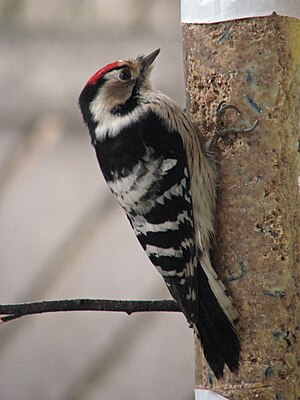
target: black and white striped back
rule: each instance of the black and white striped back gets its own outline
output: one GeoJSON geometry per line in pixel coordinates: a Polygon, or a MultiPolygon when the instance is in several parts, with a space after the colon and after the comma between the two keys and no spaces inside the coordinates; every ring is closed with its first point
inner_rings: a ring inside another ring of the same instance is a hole
{"type": "Polygon", "coordinates": [[[183,278],[183,271],[191,260],[194,250],[194,234],[192,208],[192,204],[190,192],[190,179],[181,137],[178,132],[170,132],[159,117],[153,113],[147,113],[146,116],[127,128],[124,128],[120,134],[113,138],[108,137],[96,145],[96,150],[100,166],[109,186],[124,209],[128,217],[137,237],[153,264],[163,276],[170,276],[183,278]]]}

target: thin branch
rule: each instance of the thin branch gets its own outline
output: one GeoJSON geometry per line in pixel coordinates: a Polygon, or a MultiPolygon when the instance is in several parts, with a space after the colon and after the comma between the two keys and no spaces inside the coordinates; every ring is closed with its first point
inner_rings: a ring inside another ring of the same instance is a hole
{"type": "Polygon", "coordinates": [[[175,302],[171,300],[119,300],[97,299],[74,299],[70,300],[64,300],[46,301],[27,303],[0,305],[0,314],[5,315],[6,316],[0,317],[0,323],[2,323],[16,319],[26,315],[38,314],[52,312],[79,311],[100,311],[123,312],[127,313],[129,315],[138,312],[176,312],[180,311],[179,308],[175,302]]]}

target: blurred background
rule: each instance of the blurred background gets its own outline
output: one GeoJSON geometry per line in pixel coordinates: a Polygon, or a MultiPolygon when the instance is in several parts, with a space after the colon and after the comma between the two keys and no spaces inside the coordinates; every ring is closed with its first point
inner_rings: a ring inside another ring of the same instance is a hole
{"type": "MultiPolygon", "coordinates": [[[[50,299],[81,298],[148,299],[170,298],[162,280],[150,263],[136,240],[123,212],[118,206],[103,181],[87,131],[83,125],[77,105],[78,96],[88,78],[98,69],[111,61],[130,58],[162,48],[153,72],[153,84],[185,107],[182,60],[179,0],[0,0],[0,237],[0,303],[6,303],[50,299]]],[[[194,372],[193,335],[182,315],[175,313],[152,313],[129,316],[110,313],[80,312],[32,316],[0,326],[0,400],[136,400],[191,400],[193,396],[194,372]]]]}

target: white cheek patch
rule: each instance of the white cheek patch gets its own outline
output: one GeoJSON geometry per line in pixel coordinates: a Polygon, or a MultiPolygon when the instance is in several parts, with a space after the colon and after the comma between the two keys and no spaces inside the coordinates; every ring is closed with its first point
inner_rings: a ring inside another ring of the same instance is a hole
{"type": "Polygon", "coordinates": [[[105,95],[100,91],[91,103],[90,106],[90,111],[92,115],[94,120],[98,123],[95,130],[95,133],[97,140],[102,141],[107,137],[112,138],[117,136],[121,131],[123,129],[136,122],[141,118],[145,111],[140,107],[137,106],[133,111],[128,114],[124,115],[111,114],[109,107],[104,106],[105,102],[105,95]]]}
{"type": "MultiPolygon", "coordinates": [[[[114,138],[125,128],[129,126],[138,121],[141,117],[143,113],[138,107],[132,112],[124,116],[120,115],[111,115],[110,111],[104,110],[100,111],[98,106],[95,106],[98,112],[94,115],[101,114],[101,119],[98,121],[99,123],[95,129],[95,133],[97,140],[102,141],[106,139],[106,137],[114,138]]],[[[91,111],[94,113],[95,110],[91,111]]]]}

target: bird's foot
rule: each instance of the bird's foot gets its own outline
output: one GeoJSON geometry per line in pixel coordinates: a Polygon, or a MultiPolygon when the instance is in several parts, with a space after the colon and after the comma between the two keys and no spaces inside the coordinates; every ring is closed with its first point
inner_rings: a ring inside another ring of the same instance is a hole
{"type": "Polygon", "coordinates": [[[228,109],[233,109],[239,117],[241,114],[240,110],[236,106],[229,104],[227,104],[223,101],[218,105],[216,113],[216,125],[214,135],[211,144],[216,143],[219,138],[226,139],[230,134],[234,134],[250,132],[255,129],[258,125],[259,121],[257,120],[251,125],[246,127],[238,128],[230,127],[232,128],[224,128],[222,125],[222,119],[225,113],[228,109]]]}

